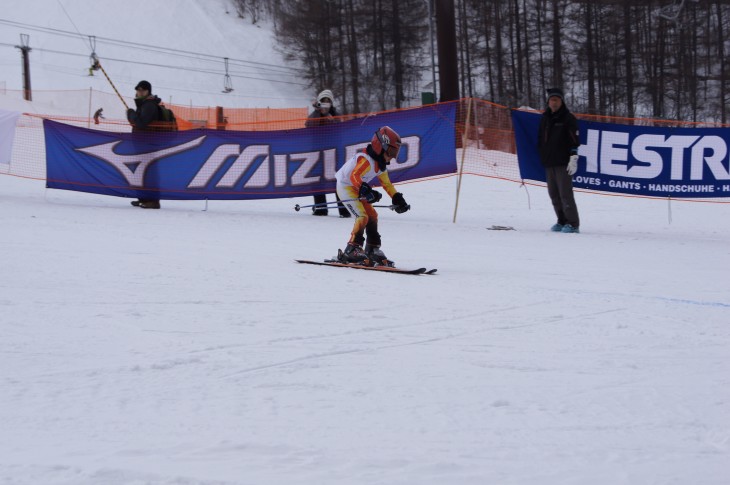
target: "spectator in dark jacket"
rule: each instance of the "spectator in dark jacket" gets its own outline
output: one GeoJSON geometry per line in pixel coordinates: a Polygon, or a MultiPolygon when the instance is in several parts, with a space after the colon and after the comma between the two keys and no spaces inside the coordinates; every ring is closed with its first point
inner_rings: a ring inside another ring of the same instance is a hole
{"type": "Polygon", "coordinates": [[[578,123],[574,115],[570,112],[565,104],[562,90],[555,88],[547,89],[547,102],[548,106],[541,119],[538,138],[538,147],[542,163],[546,171],[547,187],[558,221],[550,229],[555,232],[572,233],[578,233],[580,224],[579,216],[573,192],[572,177],[576,172],[578,158],[577,151],[580,144],[578,136],[578,123]]]}
{"type": "MultiPolygon", "coordinates": [[[[338,123],[341,121],[337,118],[338,113],[335,107],[333,94],[331,90],[325,89],[318,95],[316,100],[312,104],[315,109],[309,116],[305,124],[306,127],[324,126],[331,124],[338,123]]],[[[314,204],[327,204],[326,194],[323,193],[314,195],[314,204]]],[[[328,215],[328,210],[326,206],[313,208],[313,215],[324,216],[328,215]]],[[[338,203],[338,208],[340,217],[346,218],[351,216],[349,211],[345,208],[343,204],[338,203]]],[[[335,194],[339,203],[339,196],[335,194]]]]}
{"type": "MultiPolygon", "coordinates": [[[[159,97],[151,94],[152,87],[149,82],[144,80],[139,82],[135,88],[136,93],[135,100],[136,110],[130,108],[127,112],[127,117],[129,122],[132,126],[132,133],[162,131],[154,124],[161,121],[160,105],[161,101],[159,97]]],[[[131,202],[132,205],[138,207],[146,209],[160,209],[160,202],[159,198],[149,198],[150,196],[145,197],[131,202]]]]}

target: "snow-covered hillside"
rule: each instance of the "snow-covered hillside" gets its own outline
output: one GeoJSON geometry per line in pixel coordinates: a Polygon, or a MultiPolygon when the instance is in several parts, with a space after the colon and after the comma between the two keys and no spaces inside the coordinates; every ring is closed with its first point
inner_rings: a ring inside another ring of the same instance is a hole
{"type": "MultiPolygon", "coordinates": [[[[554,217],[545,189],[471,176],[463,180],[457,223],[453,224],[455,178],[398,185],[413,209],[403,215],[381,209],[380,224],[385,252],[402,267],[435,266],[437,276],[407,276],[296,264],[293,260],[329,258],[348,241],[352,220],[293,211],[293,205],[311,203],[311,198],[231,202],[163,201],[162,211],[137,210],[125,199],[45,189],[42,181],[0,175],[0,481],[9,485],[535,485],[726,485],[730,476],[730,296],[726,279],[730,261],[730,205],[664,201],[577,194],[582,234],[550,233],[554,217]],[[492,225],[515,226],[515,231],[488,231],[492,225]]],[[[64,8],[81,32],[280,64],[269,31],[225,13],[225,1],[12,0],[1,17],[73,31],[64,8]]],[[[111,61],[105,67],[126,94],[144,77],[162,97],[197,105],[305,107],[311,95],[293,84],[234,80],[235,92],[221,95],[222,77],[111,61]]],[[[53,37],[31,32],[35,89],[109,89],[103,76],[86,77],[86,57],[59,58],[39,48],[87,52],[78,37],[53,37]]],[[[67,109],[67,99],[49,98],[31,105],[0,95],[0,107],[40,112],[67,109]]],[[[19,53],[3,47],[0,59],[8,88],[20,88],[19,53]]],[[[145,50],[143,62],[197,65],[193,59],[165,59],[145,50]]],[[[130,58],[127,48],[97,45],[100,57],[130,58]]],[[[17,32],[2,24],[0,42],[17,43],[17,32]]],[[[261,69],[253,77],[274,75],[261,69]]]]}
{"type": "MultiPolygon", "coordinates": [[[[238,17],[229,0],[158,0],[153,2],[137,0],[5,0],[0,18],[9,23],[0,23],[0,79],[8,90],[22,90],[22,69],[20,51],[12,46],[20,44],[20,33],[30,34],[32,89],[37,90],[62,90],[93,89],[113,93],[112,88],[101,72],[88,77],[91,49],[89,39],[75,33],[97,36],[96,52],[110,77],[122,94],[133,97],[136,82],[145,78],[153,84],[154,92],[166,101],[184,105],[239,107],[307,107],[316,93],[309,92],[274,48],[272,27],[264,22],[256,25],[238,17]],[[224,57],[231,58],[230,73],[234,91],[224,95],[224,57]],[[157,46],[182,52],[158,51],[157,46]],[[216,58],[200,57],[193,53],[205,54],[216,58]],[[71,32],[75,35],[63,34],[57,31],[71,32]]],[[[18,109],[1,104],[5,109],[18,109]]]]}
{"type": "Polygon", "coordinates": [[[0,175],[0,273],[3,277],[0,305],[0,482],[16,485],[249,484],[389,485],[496,484],[519,485],[726,484],[730,471],[730,325],[730,302],[726,282],[730,259],[728,205],[674,203],[669,225],[666,202],[578,194],[584,233],[572,236],[547,231],[554,218],[545,191],[532,188],[530,211],[524,190],[513,184],[472,177],[464,181],[457,225],[452,223],[454,179],[400,186],[413,210],[402,215],[381,211],[384,250],[403,267],[425,265],[440,268],[437,276],[404,276],[295,264],[294,258],[327,258],[347,241],[352,220],[295,212],[292,206],[312,199],[210,203],[165,201],[160,212],[131,208],[127,200],[43,189],[43,183],[0,175]],[[515,226],[517,231],[488,231],[492,224],[515,226]]]}

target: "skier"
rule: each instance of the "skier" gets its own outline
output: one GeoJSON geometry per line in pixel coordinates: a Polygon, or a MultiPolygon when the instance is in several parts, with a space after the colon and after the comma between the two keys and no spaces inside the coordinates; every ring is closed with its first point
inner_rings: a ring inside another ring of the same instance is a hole
{"type": "Polygon", "coordinates": [[[338,260],[348,263],[392,265],[381,250],[381,237],[378,231],[378,215],[372,205],[382,199],[382,193],[372,189],[369,183],[377,177],[382,186],[391,198],[396,212],[400,214],[410,209],[402,194],[396,191],[389,178],[386,166],[397,157],[401,146],[401,137],[387,125],[375,132],[365,151],[356,153],[336,172],[337,192],[341,200],[356,199],[344,203],[356,218],[350,238],[344,252],[339,251],[338,260]],[[364,251],[362,246],[366,242],[364,251]]]}

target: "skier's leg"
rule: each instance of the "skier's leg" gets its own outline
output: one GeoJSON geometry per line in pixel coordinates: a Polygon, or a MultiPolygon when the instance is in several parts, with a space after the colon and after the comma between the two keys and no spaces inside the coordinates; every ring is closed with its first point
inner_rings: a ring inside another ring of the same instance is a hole
{"type": "Polygon", "coordinates": [[[380,247],[381,243],[381,237],[378,231],[378,215],[374,208],[373,208],[371,204],[365,203],[364,207],[368,218],[367,223],[365,228],[367,237],[366,241],[367,245],[376,247],[380,247]]]}
{"type": "Polygon", "coordinates": [[[367,259],[362,249],[362,246],[365,240],[364,233],[368,224],[369,216],[365,206],[362,201],[358,200],[358,195],[354,187],[338,184],[337,187],[337,192],[342,200],[347,200],[344,204],[355,217],[351,235],[344,253],[345,258],[349,261],[362,261],[367,259]],[[357,199],[355,200],[349,200],[347,199],[357,199]]]}
{"type": "Polygon", "coordinates": [[[549,196],[557,218],[557,223],[562,226],[567,223],[563,208],[563,203],[558,185],[557,175],[556,177],[557,170],[561,167],[548,167],[546,170],[547,187],[549,196]]]}

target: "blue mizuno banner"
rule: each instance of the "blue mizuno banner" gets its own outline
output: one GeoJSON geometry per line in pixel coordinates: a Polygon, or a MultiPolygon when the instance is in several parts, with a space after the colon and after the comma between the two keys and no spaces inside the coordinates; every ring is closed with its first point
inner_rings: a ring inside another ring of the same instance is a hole
{"type": "Polygon", "coordinates": [[[44,131],[46,147],[47,187],[126,197],[158,197],[162,199],[254,199],[292,197],[321,192],[333,192],[336,184],[335,173],[352,155],[366,146],[378,128],[388,124],[399,133],[403,143],[398,159],[389,165],[390,178],[393,183],[456,172],[455,119],[457,103],[447,103],[400,111],[383,113],[326,126],[288,130],[251,132],[210,130],[206,129],[172,132],[118,133],[92,130],[44,120],[44,131]]]}
{"type": "MultiPolygon", "coordinates": [[[[572,178],[575,187],[593,190],[645,196],[682,198],[711,198],[730,197],[730,162],[729,158],[730,128],[675,128],[622,125],[579,120],[580,141],[578,171],[572,178]]],[[[512,110],[512,118],[516,140],[518,161],[522,178],[545,182],[545,175],[537,148],[537,140],[541,113],[512,110]]]]}

